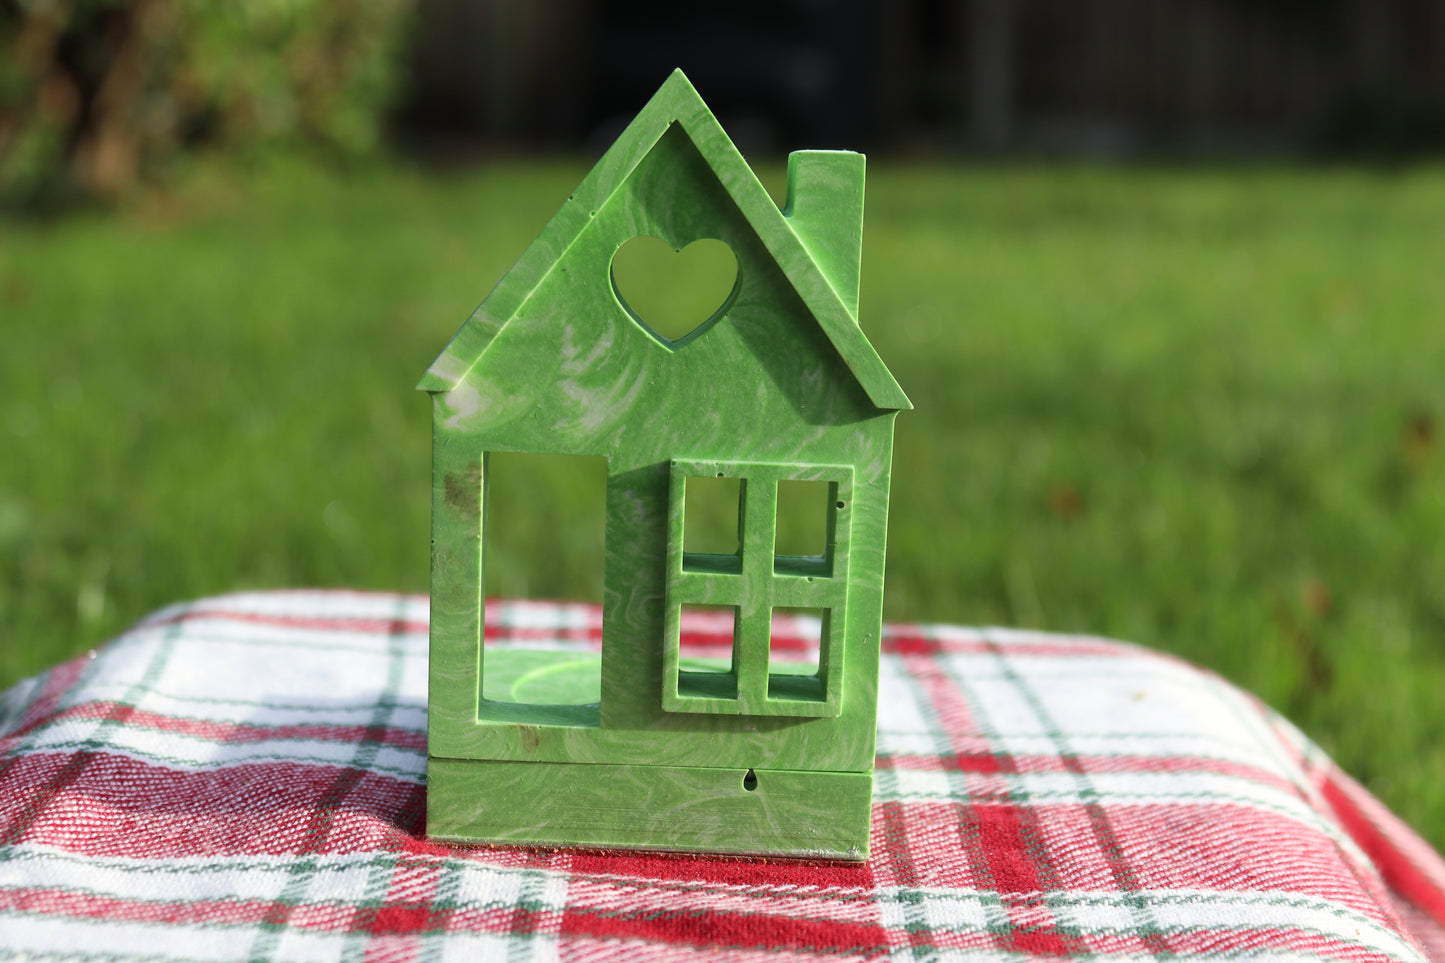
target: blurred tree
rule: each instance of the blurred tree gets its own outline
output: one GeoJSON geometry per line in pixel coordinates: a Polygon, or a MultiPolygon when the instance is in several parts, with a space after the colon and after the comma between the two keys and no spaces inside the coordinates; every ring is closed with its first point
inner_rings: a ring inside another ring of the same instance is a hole
{"type": "Polygon", "coordinates": [[[341,156],[359,155],[379,145],[384,112],[397,88],[396,55],[406,31],[411,0],[255,0],[245,3],[211,3],[204,0],[0,0],[0,201],[36,205],[76,196],[110,197],[142,179],[163,175],[180,155],[205,148],[311,147],[341,156]]]}

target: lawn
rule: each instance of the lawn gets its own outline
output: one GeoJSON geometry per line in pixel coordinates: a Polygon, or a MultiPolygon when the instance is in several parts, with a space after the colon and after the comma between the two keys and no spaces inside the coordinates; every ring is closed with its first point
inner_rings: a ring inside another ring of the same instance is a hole
{"type": "MultiPolygon", "coordinates": [[[[1445,170],[958,168],[875,163],[870,174],[862,301],[863,326],[917,406],[899,416],[886,609],[888,619],[1025,625],[1130,638],[1214,667],[1285,713],[1438,845],[1445,844],[1445,372],[1445,170]]],[[[150,610],[175,600],[244,587],[327,585],[426,590],[429,420],[425,397],[411,390],[426,365],[581,177],[582,163],[506,163],[439,177],[383,165],[331,180],[304,168],[273,168],[238,177],[199,173],[174,192],[137,199],[112,216],[78,215],[54,223],[0,223],[0,688],[98,644],[150,610]]],[[[545,560],[535,580],[491,589],[584,597],[597,591],[586,560],[596,536],[571,534],[568,481],[544,478],[515,495],[523,518],[505,551],[545,560]]],[[[782,169],[767,167],[765,181],[778,190],[782,169]]]]}

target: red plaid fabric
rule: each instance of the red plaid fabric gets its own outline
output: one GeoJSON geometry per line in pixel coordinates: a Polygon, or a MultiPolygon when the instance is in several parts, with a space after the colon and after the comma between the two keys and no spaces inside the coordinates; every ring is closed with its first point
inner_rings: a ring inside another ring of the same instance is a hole
{"type": "MultiPolygon", "coordinates": [[[[342,592],[277,592],[213,598],[163,610],[97,652],[21,684],[0,697],[0,958],[84,960],[350,960],[748,958],[884,959],[1106,957],[1400,960],[1445,959],[1445,867],[1438,856],[1284,721],[1221,679],[1158,653],[1100,639],[942,626],[890,626],[885,634],[871,860],[859,866],[650,855],[446,847],[424,838],[426,599],[342,592]]],[[[600,643],[600,611],[580,605],[492,603],[487,632],[496,643],[595,649],[600,643]]],[[[684,628],[701,655],[719,639],[704,624],[684,628]]]]}

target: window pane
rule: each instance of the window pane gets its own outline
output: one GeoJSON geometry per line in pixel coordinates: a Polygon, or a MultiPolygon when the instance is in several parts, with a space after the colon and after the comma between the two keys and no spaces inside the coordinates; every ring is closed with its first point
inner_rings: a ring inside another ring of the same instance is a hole
{"type": "Polygon", "coordinates": [[[775,555],[822,558],[826,552],[828,508],[830,485],[825,481],[785,480],[778,483],[775,555]]]}
{"type": "Polygon", "coordinates": [[[736,555],[740,548],[742,482],[738,478],[724,477],[687,477],[684,491],[684,530],[683,549],[685,553],[736,555]]]}
{"type": "Polygon", "coordinates": [[[825,610],[818,608],[777,607],[772,610],[769,655],[769,673],[785,675],[817,675],[819,669],[825,610]]]}
{"type": "Polygon", "coordinates": [[[737,698],[736,652],[737,608],[733,606],[681,605],[680,621],[678,689],[680,695],[688,697],[733,699],[737,698]]]}
{"type": "Polygon", "coordinates": [[[501,627],[489,638],[483,660],[483,702],[530,706],[576,706],[597,704],[600,699],[600,625],[577,623],[551,629],[532,626],[513,632],[508,626],[525,622],[525,612],[510,617],[506,606],[513,601],[543,598],[598,602],[602,600],[607,462],[603,457],[492,452],[486,460],[487,501],[483,532],[483,564],[489,619],[501,627]],[[505,637],[504,644],[496,645],[498,634],[505,637]]]}

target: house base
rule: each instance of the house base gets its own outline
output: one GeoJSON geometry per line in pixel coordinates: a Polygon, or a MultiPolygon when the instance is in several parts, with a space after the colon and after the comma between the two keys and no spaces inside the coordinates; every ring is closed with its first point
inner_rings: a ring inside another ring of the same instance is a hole
{"type": "Polygon", "coordinates": [[[679,851],[860,861],[868,856],[872,774],[472,760],[428,758],[427,836],[442,841],[532,846],[679,851]]]}

